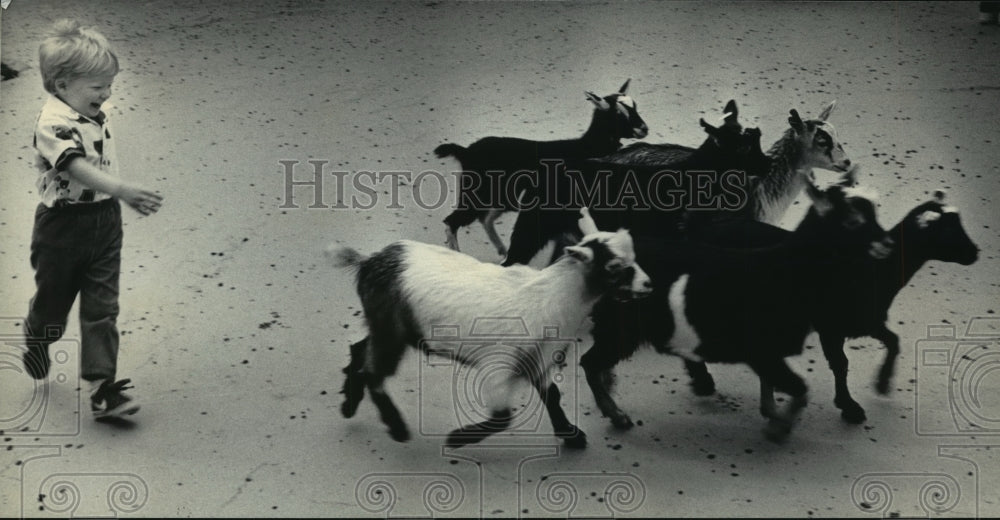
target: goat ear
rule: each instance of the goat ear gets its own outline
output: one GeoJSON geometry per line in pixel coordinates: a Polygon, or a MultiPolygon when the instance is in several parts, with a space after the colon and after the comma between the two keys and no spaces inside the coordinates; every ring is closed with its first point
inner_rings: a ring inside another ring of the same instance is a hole
{"type": "Polygon", "coordinates": [[[708,123],[702,118],[700,118],[699,123],[706,133],[713,137],[717,137],[718,128],[708,123]]]}
{"type": "Polygon", "coordinates": [[[821,112],[817,118],[818,120],[822,121],[826,121],[830,115],[836,104],[836,100],[829,103],[821,112]]]}
{"type": "Polygon", "coordinates": [[[580,209],[581,217],[578,221],[578,225],[581,232],[586,236],[598,232],[599,230],[590,214],[588,209],[585,206],[580,209]]]}
{"type": "Polygon", "coordinates": [[[944,203],[946,193],[945,191],[941,189],[937,189],[934,193],[934,201],[940,203],[944,203]]]}
{"type": "Polygon", "coordinates": [[[625,83],[621,86],[618,92],[620,94],[626,94],[630,83],[631,78],[628,78],[625,83]]]}
{"type": "Polygon", "coordinates": [[[724,114],[722,120],[729,123],[735,123],[737,119],[738,115],[738,109],[735,100],[731,100],[724,106],[724,114]]]}
{"type": "Polygon", "coordinates": [[[565,254],[584,263],[588,263],[592,262],[594,254],[592,248],[585,246],[570,246],[565,248],[565,254]]]}
{"type": "Polygon", "coordinates": [[[807,182],[805,188],[806,193],[810,199],[818,215],[824,216],[833,209],[833,205],[826,192],[821,190],[812,182],[807,182]]]}
{"type": "Polygon", "coordinates": [[[609,103],[601,97],[589,91],[585,91],[585,94],[588,100],[592,102],[597,108],[602,110],[606,110],[610,109],[609,103]]]}
{"type": "Polygon", "coordinates": [[[804,132],[805,127],[804,123],[798,113],[796,109],[790,109],[790,116],[788,121],[793,130],[800,134],[804,132]]]}

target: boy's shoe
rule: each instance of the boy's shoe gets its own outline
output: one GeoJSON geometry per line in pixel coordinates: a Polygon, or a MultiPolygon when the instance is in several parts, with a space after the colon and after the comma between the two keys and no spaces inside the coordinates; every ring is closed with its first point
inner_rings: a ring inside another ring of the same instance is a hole
{"type": "Polygon", "coordinates": [[[46,377],[49,371],[50,365],[50,361],[48,351],[48,344],[44,345],[29,345],[27,351],[22,355],[22,360],[27,373],[34,379],[42,379],[46,377]]]}
{"type": "Polygon", "coordinates": [[[112,379],[107,379],[91,394],[91,408],[95,419],[110,418],[116,418],[136,413],[140,408],[139,404],[131,397],[122,392],[132,388],[127,386],[132,380],[124,379],[114,383],[112,379]]]}

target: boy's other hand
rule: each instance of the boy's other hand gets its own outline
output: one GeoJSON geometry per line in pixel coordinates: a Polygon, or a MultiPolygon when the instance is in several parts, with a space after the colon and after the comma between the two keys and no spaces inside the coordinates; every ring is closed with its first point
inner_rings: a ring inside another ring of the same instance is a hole
{"type": "Polygon", "coordinates": [[[159,209],[162,203],[163,197],[158,194],[139,187],[128,184],[123,184],[120,190],[119,198],[142,215],[150,215],[156,213],[159,209]]]}

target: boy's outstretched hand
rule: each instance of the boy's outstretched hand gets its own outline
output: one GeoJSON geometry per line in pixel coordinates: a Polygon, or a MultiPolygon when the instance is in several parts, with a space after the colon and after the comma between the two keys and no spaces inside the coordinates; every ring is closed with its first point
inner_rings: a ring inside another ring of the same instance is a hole
{"type": "Polygon", "coordinates": [[[136,186],[128,184],[123,184],[118,194],[119,198],[142,215],[150,215],[156,213],[159,209],[162,203],[162,196],[158,194],[136,186]]]}

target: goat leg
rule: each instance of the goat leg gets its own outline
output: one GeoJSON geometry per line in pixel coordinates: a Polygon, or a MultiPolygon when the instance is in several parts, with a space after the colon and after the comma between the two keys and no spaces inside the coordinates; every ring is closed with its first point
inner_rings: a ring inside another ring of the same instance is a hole
{"type": "Polygon", "coordinates": [[[803,379],[792,371],[783,358],[774,358],[750,363],[751,367],[761,379],[762,383],[772,385],[776,389],[791,396],[792,400],[783,412],[775,412],[775,417],[771,418],[764,432],[766,438],[773,442],[780,443],[785,441],[790,433],[797,417],[808,401],[807,395],[808,389],[803,379]]]}
{"type": "Polygon", "coordinates": [[[883,324],[879,330],[872,336],[881,341],[887,349],[886,356],[880,369],[876,386],[878,393],[884,395],[889,393],[891,380],[895,371],[895,363],[900,351],[899,342],[899,336],[887,328],[883,324]]]}
{"type": "Polygon", "coordinates": [[[511,410],[508,408],[494,411],[488,420],[464,426],[449,433],[446,442],[446,447],[459,448],[471,444],[477,443],[496,433],[506,430],[509,426],[512,419],[511,410]]]}
{"type": "Polygon", "coordinates": [[[849,362],[844,351],[845,338],[841,335],[828,333],[820,333],[820,339],[823,351],[835,380],[835,396],[834,403],[836,407],[842,411],[841,415],[844,420],[853,424],[859,424],[866,421],[866,411],[851,397],[847,383],[847,377],[849,362]]]}
{"type": "Polygon", "coordinates": [[[556,437],[563,439],[564,443],[568,448],[579,449],[585,448],[587,443],[587,438],[584,432],[570,422],[560,404],[561,394],[557,386],[551,382],[546,389],[543,383],[534,385],[545,404],[556,437]]]}
{"type": "Polygon", "coordinates": [[[693,361],[685,359],[684,364],[690,379],[690,385],[695,395],[700,396],[709,396],[715,393],[716,389],[714,379],[708,371],[705,363],[693,361]]]}
{"type": "Polygon", "coordinates": [[[506,246],[496,230],[495,226],[495,222],[503,213],[503,209],[489,209],[480,219],[483,226],[491,242],[498,252],[499,256],[504,257],[507,255],[507,250],[506,246]]]}
{"type": "Polygon", "coordinates": [[[345,418],[349,418],[353,417],[360,403],[364,396],[365,380],[365,376],[362,370],[365,356],[364,351],[369,339],[370,338],[366,337],[350,346],[350,361],[347,367],[342,370],[345,375],[345,381],[341,393],[345,395],[344,401],[341,406],[341,413],[345,418]]]}
{"type": "Polygon", "coordinates": [[[598,407],[605,416],[609,418],[614,426],[619,429],[626,430],[633,427],[633,423],[629,416],[619,408],[609,392],[613,378],[612,368],[615,363],[609,362],[600,363],[599,359],[595,353],[600,351],[599,344],[595,342],[594,346],[581,357],[581,365],[584,369],[587,381],[598,407]]]}
{"type": "Polygon", "coordinates": [[[410,440],[410,434],[408,428],[399,411],[383,388],[384,376],[371,374],[367,374],[367,385],[373,402],[379,411],[381,420],[389,427],[389,434],[392,439],[400,442],[404,442],[410,440]]]}
{"type": "Polygon", "coordinates": [[[763,378],[759,378],[760,390],[760,406],[759,411],[764,418],[771,419],[780,419],[780,415],[778,412],[776,402],[774,396],[774,387],[763,378]]]}

